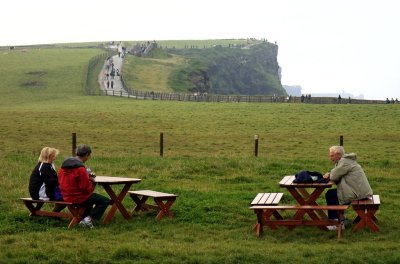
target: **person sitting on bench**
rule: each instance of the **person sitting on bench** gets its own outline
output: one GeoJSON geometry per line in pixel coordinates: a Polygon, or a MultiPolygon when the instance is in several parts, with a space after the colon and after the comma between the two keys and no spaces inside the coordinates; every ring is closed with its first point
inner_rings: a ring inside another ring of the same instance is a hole
{"type": "Polygon", "coordinates": [[[59,171],[60,187],[65,201],[82,205],[87,208],[82,216],[82,220],[79,225],[90,228],[93,228],[92,219],[100,220],[110,202],[108,198],[94,192],[93,184],[90,176],[84,164],[90,157],[92,151],[88,145],[81,145],[77,147],[76,154],[78,158],[72,157],[65,159],[59,171]]]}
{"type": "MultiPolygon", "coordinates": [[[[335,164],[334,168],[323,176],[325,179],[329,179],[337,185],[337,189],[328,190],[326,194],[326,199],[327,205],[349,204],[354,200],[362,200],[371,197],[373,193],[367,178],[361,166],[356,162],[357,156],[355,153],[345,154],[345,149],[341,146],[332,146],[329,150],[330,160],[335,164]]],[[[344,216],[338,216],[337,211],[328,211],[328,219],[340,219],[344,222],[344,216]]],[[[328,230],[335,230],[336,226],[329,226],[328,230]]]]}
{"type": "MultiPolygon", "coordinates": [[[[54,162],[56,158],[59,153],[59,150],[51,147],[44,147],[41,151],[39,156],[38,161],[30,176],[29,183],[29,191],[30,195],[33,200],[41,200],[62,201],[63,199],[60,191],[59,186],[58,178],[54,162]]],[[[53,211],[59,212],[66,206],[56,206],[53,211]]]]}

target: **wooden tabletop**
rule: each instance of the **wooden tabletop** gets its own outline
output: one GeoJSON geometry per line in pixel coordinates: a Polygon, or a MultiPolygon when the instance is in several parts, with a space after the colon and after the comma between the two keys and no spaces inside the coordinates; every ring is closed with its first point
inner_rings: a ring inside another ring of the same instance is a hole
{"type": "Polygon", "coordinates": [[[326,183],[319,182],[305,183],[298,183],[292,182],[295,180],[295,176],[293,175],[287,175],[289,176],[284,176],[283,178],[279,183],[280,186],[283,187],[294,187],[313,188],[317,188],[321,187],[326,188],[331,188],[334,183],[331,181],[330,181],[326,183]]]}
{"type": "Polygon", "coordinates": [[[110,176],[96,176],[94,180],[95,180],[95,182],[100,184],[104,183],[111,184],[117,184],[132,183],[137,183],[141,181],[141,179],[135,178],[118,177],[110,176]]]}

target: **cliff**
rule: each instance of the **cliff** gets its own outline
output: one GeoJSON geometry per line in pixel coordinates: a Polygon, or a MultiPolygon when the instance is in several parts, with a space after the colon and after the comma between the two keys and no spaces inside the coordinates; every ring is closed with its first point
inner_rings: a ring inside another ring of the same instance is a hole
{"type": "Polygon", "coordinates": [[[167,52],[177,54],[189,58],[188,64],[181,67],[170,79],[171,83],[184,83],[190,87],[188,90],[192,92],[204,93],[223,94],[258,95],[286,95],[286,91],[283,88],[280,79],[280,68],[277,60],[278,50],[278,46],[272,43],[264,41],[257,43],[253,43],[249,45],[232,46],[228,47],[216,46],[212,48],[202,49],[168,49],[167,52]]]}

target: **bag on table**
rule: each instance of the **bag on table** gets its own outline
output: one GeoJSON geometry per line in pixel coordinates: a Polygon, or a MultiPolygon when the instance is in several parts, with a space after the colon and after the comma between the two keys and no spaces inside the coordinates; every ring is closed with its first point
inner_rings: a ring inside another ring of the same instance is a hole
{"type": "Polygon", "coordinates": [[[299,173],[295,174],[295,180],[292,182],[299,183],[311,183],[315,182],[326,183],[328,182],[328,179],[324,179],[322,174],[318,172],[314,171],[300,171],[299,173]]]}

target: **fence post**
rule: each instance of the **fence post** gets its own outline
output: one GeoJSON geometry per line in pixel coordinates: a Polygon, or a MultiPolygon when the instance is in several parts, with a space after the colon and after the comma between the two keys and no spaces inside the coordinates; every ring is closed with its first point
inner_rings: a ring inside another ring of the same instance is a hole
{"type": "Polygon", "coordinates": [[[257,133],[255,136],[254,134],[255,146],[254,151],[255,157],[258,157],[258,142],[259,136],[257,133]]]}
{"type": "Polygon", "coordinates": [[[163,142],[163,132],[161,132],[160,135],[160,156],[163,157],[163,147],[164,149],[163,142]]]}
{"type": "Polygon", "coordinates": [[[72,133],[72,156],[75,156],[76,154],[76,133],[74,133],[76,132],[72,133]]]}
{"type": "Polygon", "coordinates": [[[343,136],[341,134],[340,139],[340,146],[343,146],[343,136]]]}

